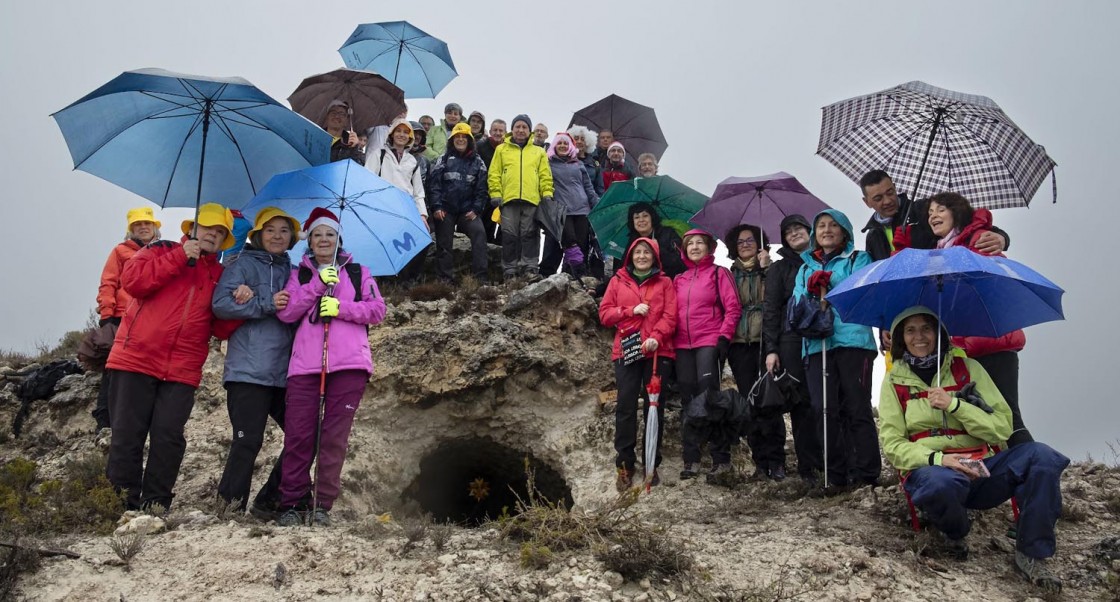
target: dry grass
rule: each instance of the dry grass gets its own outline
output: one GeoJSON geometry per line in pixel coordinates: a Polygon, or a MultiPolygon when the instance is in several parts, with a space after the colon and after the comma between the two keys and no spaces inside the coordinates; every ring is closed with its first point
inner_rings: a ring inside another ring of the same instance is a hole
{"type": "Polygon", "coordinates": [[[122,562],[126,572],[130,571],[133,558],[142,551],[147,541],[147,537],[145,533],[139,531],[122,535],[115,535],[109,542],[110,547],[122,562]]]}

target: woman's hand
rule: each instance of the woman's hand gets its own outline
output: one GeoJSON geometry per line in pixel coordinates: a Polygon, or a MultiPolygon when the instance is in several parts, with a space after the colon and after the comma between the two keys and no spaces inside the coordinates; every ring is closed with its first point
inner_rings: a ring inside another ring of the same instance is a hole
{"type": "Polygon", "coordinates": [[[233,291],[232,296],[237,304],[246,304],[254,295],[253,290],[245,284],[241,284],[233,291]]]}
{"type": "Polygon", "coordinates": [[[633,315],[644,315],[648,314],[649,309],[649,305],[645,303],[640,303],[633,308],[633,315]]]}
{"type": "Polygon", "coordinates": [[[762,268],[767,268],[771,263],[771,259],[769,254],[767,250],[764,248],[759,250],[757,254],[758,264],[762,268]]]}
{"type": "Polygon", "coordinates": [[[950,468],[965,475],[970,479],[975,479],[981,476],[978,472],[960,463],[960,460],[969,457],[964,455],[954,454],[944,454],[942,458],[942,466],[950,468]]]}
{"type": "Polygon", "coordinates": [[[929,403],[932,408],[940,410],[946,410],[951,403],[953,398],[942,388],[936,388],[929,391],[928,396],[929,403]]]}
{"type": "Polygon", "coordinates": [[[274,305],[277,311],[285,309],[288,304],[290,297],[290,293],[284,289],[274,294],[273,299],[274,305]]]}
{"type": "Polygon", "coordinates": [[[659,345],[658,341],[655,338],[651,337],[645,340],[642,345],[642,352],[647,355],[654,353],[658,349],[659,345]]]}
{"type": "Polygon", "coordinates": [[[780,360],[778,354],[774,353],[769,353],[766,357],[766,367],[768,372],[773,373],[775,369],[780,369],[780,360]]]}

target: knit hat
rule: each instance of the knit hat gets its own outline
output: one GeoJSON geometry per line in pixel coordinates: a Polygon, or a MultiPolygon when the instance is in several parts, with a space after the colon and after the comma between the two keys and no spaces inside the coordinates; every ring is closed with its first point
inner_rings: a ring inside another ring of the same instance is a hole
{"type": "MultiPolygon", "coordinates": [[[[233,247],[235,243],[235,239],[232,233],[234,219],[230,210],[217,203],[207,203],[199,206],[197,224],[204,227],[222,226],[226,228],[227,233],[220,250],[227,250],[233,247]]],[[[196,220],[188,219],[181,222],[181,229],[184,235],[190,235],[196,220]]]]}
{"type": "Polygon", "coordinates": [[[295,243],[299,238],[300,230],[300,225],[297,219],[278,208],[269,206],[260,210],[256,215],[252,229],[247,233],[246,238],[251,239],[253,235],[261,231],[266,223],[273,219],[278,217],[287,219],[290,223],[292,228],[292,236],[289,245],[289,250],[294,247],[295,243]]]}
{"type": "Polygon", "coordinates": [[[800,225],[804,227],[807,232],[811,232],[812,228],[810,224],[806,218],[799,214],[792,214],[784,217],[780,224],[780,231],[781,241],[784,246],[789,247],[790,245],[786,242],[785,232],[786,228],[792,225],[800,225]]]}
{"type": "Polygon", "coordinates": [[[514,126],[518,121],[524,121],[527,125],[528,129],[532,130],[533,124],[531,120],[528,115],[524,114],[519,114],[511,121],[510,126],[511,131],[514,126]]]}
{"type": "Polygon", "coordinates": [[[308,236],[317,226],[324,225],[328,226],[341,236],[341,226],[338,217],[326,208],[317,207],[312,210],[310,215],[303,225],[303,233],[308,236]]]}
{"type": "Polygon", "coordinates": [[[618,141],[613,141],[608,147],[608,152],[612,149],[616,147],[617,147],[622,150],[625,154],[626,150],[622,143],[618,141]]]}
{"type": "Polygon", "coordinates": [[[458,112],[461,116],[463,112],[461,106],[457,103],[451,102],[446,105],[444,109],[445,114],[453,110],[458,112]]]}
{"type": "Polygon", "coordinates": [[[687,257],[687,253],[686,251],[688,243],[691,238],[698,237],[704,238],[708,247],[708,253],[709,255],[713,254],[716,249],[716,239],[709,232],[696,228],[690,230],[682,237],[681,252],[682,257],[687,257]]]}
{"type": "Polygon", "coordinates": [[[566,140],[568,144],[568,152],[564,155],[570,159],[576,158],[578,154],[578,150],[575,145],[574,138],[567,132],[561,131],[554,136],[551,144],[546,152],[547,156],[550,158],[557,156],[556,149],[557,142],[561,140],[566,140]]]}
{"type": "Polygon", "coordinates": [[[131,235],[131,228],[134,223],[146,221],[154,223],[157,229],[162,226],[161,222],[155,218],[153,210],[149,207],[140,207],[131,209],[127,213],[126,235],[131,235]]]}

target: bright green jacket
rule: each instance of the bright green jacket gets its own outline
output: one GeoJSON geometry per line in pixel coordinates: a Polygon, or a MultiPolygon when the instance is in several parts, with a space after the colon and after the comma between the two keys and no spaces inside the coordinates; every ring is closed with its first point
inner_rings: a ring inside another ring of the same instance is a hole
{"type": "Polygon", "coordinates": [[[890,372],[883,381],[879,403],[880,441],[883,452],[890,464],[904,472],[931,465],[941,465],[943,449],[976,447],[985,444],[1003,446],[1012,431],[1012,413],[1006,401],[982,366],[974,360],[967,358],[963,350],[951,346],[941,368],[940,383],[943,388],[955,385],[951,369],[952,357],[964,358],[972,382],[976,382],[976,391],[995,412],[990,414],[959,398],[953,400],[946,411],[936,410],[930,406],[928,399],[916,397],[917,393],[931,388],[915,374],[901,358],[896,358],[890,372]],[[910,435],[930,430],[945,428],[942,416],[947,416],[949,429],[965,431],[967,435],[933,436],[911,441],[910,435]],[[904,415],[895,387],[896,384],[907,386],[911,393],[904,415]]]}
{"type": "Polygon", "coordinates": [[[435,125],[426,133],[426,149],[423,154],[430,161],[434,163],[440,156],[444,155],[447,147],[448,135],[448,130],[445,119],[441,119],[439,123],[435,125]]]}
{"type": "Polygon", "coordinates": [[[496,148],[489,170],[488,178],[489,198],[500,198],[503,203],[519,199],[537,205],[543,197],[553,197],[553,182],[551,169],[545,150],[529,141],[522,147],[512,142],[511,137],[507,134],[506,141],[496,148]]]}

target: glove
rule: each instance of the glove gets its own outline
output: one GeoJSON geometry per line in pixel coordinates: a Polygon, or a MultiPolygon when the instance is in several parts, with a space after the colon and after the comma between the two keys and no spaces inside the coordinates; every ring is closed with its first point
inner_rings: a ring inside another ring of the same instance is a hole
{"type": "Polygon", "coordinates": [[[808,280],[807,287],[809,293],[818,297],[823,297],[828,291],[831,285],[832,272],[820,270],[814,272],[808,280]]]}
{"type": "Polygon", "coordinates": [[[989,406],[975,390],[976,386],[976,382],[969,382],[959,391],[957,396],[966,402],[971,404],[982,410],[988,414],[994,414],[994,409],[989,406]]]}
{"type": "Polygon", "coordinates": [[[104,326],[109,323],[112,323],[119,327],[121,323],[121,317],[109,317],[111,318],[100,319],[98,325],[99,328],[104,326]]]}
{"type": "Polygon", "coordinates": [[[499,206],[501,203],[501,198],[499,197],[494,197],[490,199],[490,206],[495,208],[499,206]]]}
{"type": "Polygon", "coordinates": [[[319,271],[319,277],[323,283],[329,286],[337,284],[339,282],[338,271],[336,267],[332,266],[326,266],[319,271]]]}
{"type": "Polygon", "coordinates": [[[722,360],[723,359],[727,358],[730,342],[728,338],[720,336],[717,343],[717,352],[722,360]]]}
{"type": "Polygon", "coordinates": [[[337,298],[329,296],[322,296],[320,302],[320,307],[319,316],[323,318],[330,318],[337,317],[339,313],[340,302],[337,298]]]}

